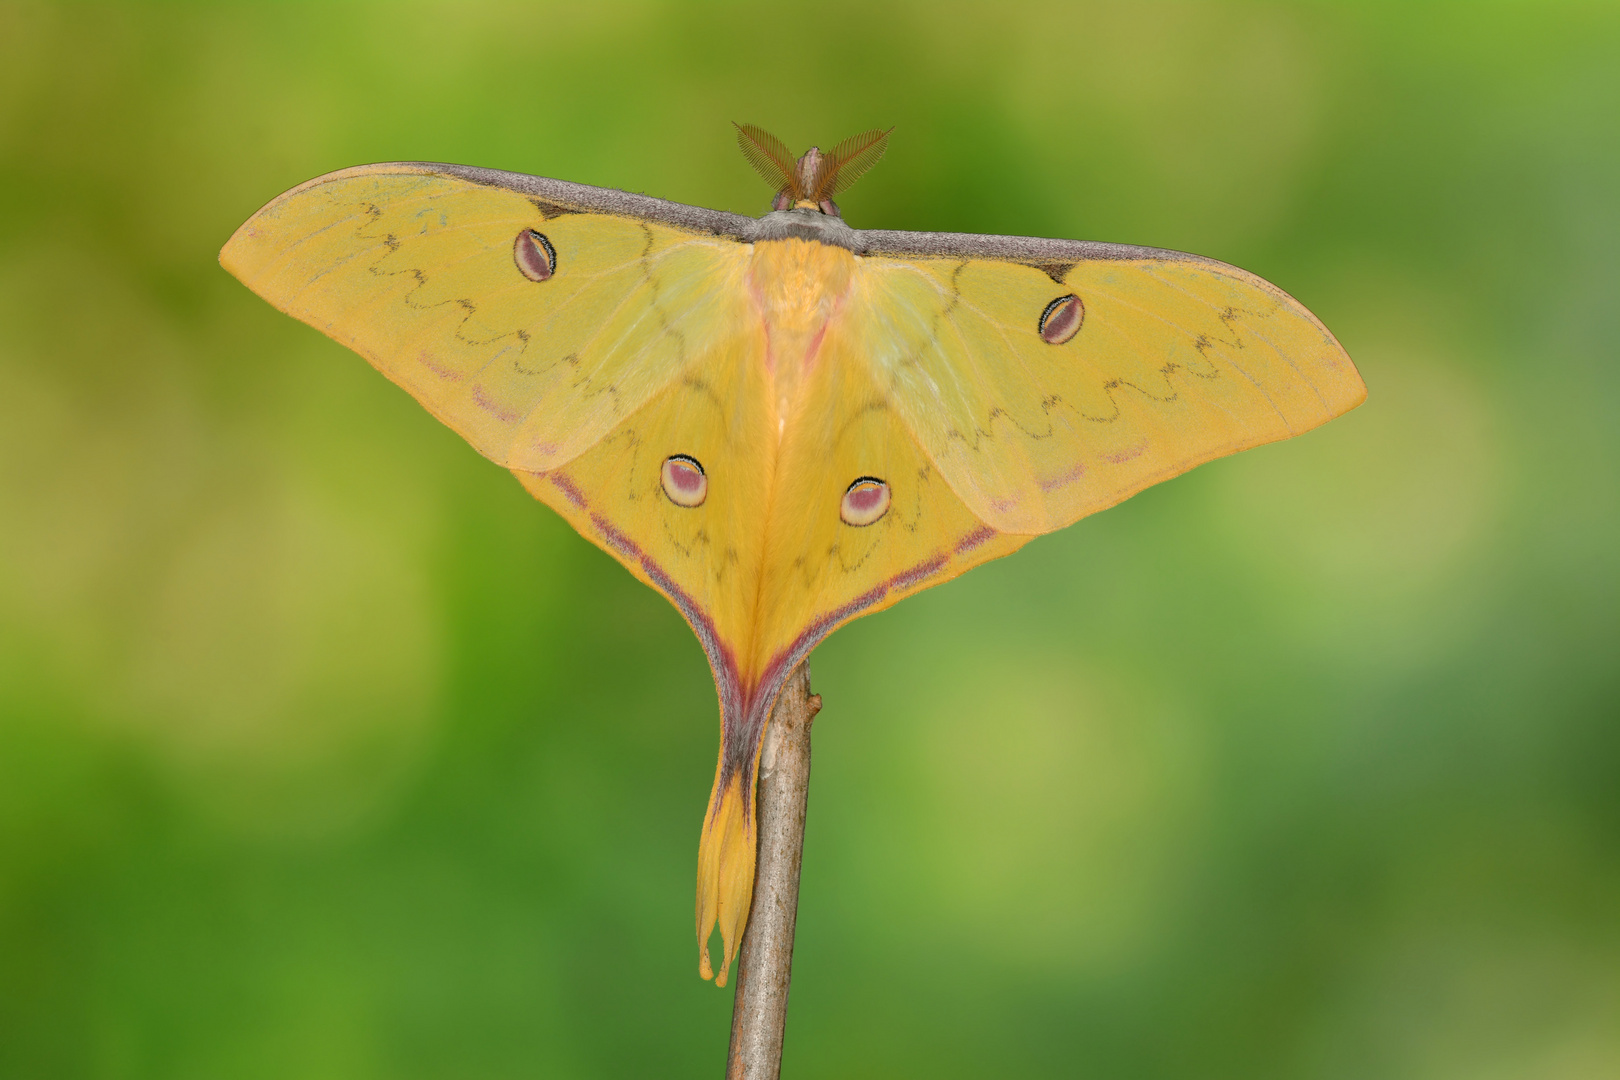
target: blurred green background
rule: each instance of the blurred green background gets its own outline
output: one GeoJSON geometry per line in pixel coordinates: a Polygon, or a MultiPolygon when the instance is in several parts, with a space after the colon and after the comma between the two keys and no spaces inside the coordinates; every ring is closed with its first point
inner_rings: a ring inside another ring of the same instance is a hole
{"type": "Polygon", "coordinates": [[[1212,464],[835,635],[815,652],[816,758],[785,1070],[790,1077],[1609,1078],[1620,1076],[1620,376],[1620,9],[1597,3],[672,4],[628,0],[104,5],[0,0],[0,1076],[22,1078],[717,1077],[723,1068],[731,995],[697,979],[692,910],[697,835],[718,744],[714,691],[698,645],[675,612],[354,355],[273,310],[217,268],[216,251],[238,223],[287,186],[352,163],[416,158],[490,165],[759,214],[770,196],[734,148],[731,120],[759,122],[796,147],[896,124],[888,158],[842,201],[852,225],[1091,238],[1191,249],[1253,269],[1301,298],[1341,337],[1371,388],[1367,405],[1315,433],[1212,464]]]}

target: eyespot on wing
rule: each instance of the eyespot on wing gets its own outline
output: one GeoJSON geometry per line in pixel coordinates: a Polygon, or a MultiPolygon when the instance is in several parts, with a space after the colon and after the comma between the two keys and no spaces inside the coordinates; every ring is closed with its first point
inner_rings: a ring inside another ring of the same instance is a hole
{"type": "Polygon", "coordinates": [[[664,462],[661,471],[661,483],[666,496],[677,505],[688,508],[695,508],[705,501],[707,493],[707,478],[704,469],[696,459],[687,455],[678,454],[669,456],[664,462]]]}
{"type": "Polygon", "coordinates": [[[1078,332],[1084,320],[1084,305],[1077,296],[1070,294],[1053,299],[1041,314],[1037,329],[1042,339],[1048,344],[1060,345],[1072,339],[1078,332]]]}
{"type": "Polygon", "coordinates": [[[840,506],[840,517],[846,524],[857,527],[864,527],[875,523],[885,515],[890,505],[890,489],[887,483],[875,477],[862,477],[852,482],[842,498],[840,506]]]}
{"type": "Polygon", "coordinates": [[[557,263],[555,250],[549,239],[545,235],[534,229],[525,229],[518,234],[514,241],[513,254],[515,264],[521,273],[532,281],[543,282],[554,275],[557,263]]]}

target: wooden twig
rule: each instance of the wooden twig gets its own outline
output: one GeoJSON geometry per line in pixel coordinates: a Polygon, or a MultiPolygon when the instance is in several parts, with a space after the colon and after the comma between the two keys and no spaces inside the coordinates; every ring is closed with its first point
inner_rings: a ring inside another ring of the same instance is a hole
{"type": "Polygon", "coordinates": [[[740,948],[726,1080],[778,1080],[788,1001],[811,754],[811,724],[821,705],[820,697],[811,693],[808,660],[796,668],[782,687],[767,726],[761,751],[757,796],[758,843],[755,882],[748,922],[740,948]]]}

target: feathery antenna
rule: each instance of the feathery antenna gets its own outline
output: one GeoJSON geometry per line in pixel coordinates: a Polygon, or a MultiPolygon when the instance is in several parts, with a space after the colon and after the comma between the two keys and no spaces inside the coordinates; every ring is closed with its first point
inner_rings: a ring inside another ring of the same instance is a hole
{"type": "Polygon", "coordinates": [[[826,158],[820,177],[821,182],[813,197],[829,198],[847,189],[862,175],[879,161],[885,151],[891,128],[886,130],[871,130],[845,140],[836,146],[826,158]]]}
{"type": "Polygon", "coordinates": [[[733,122],[738,131],[738,145],[749,162],[778,193],[787,192],[796,198],[800,195],[794,190],[796,181],[793,157],[781,140],[754,125],[740,125],[733,122]]]}
{"type": "Polygon", "coordinates": [[[776,191],[773,208],[779,210],[808,204],[836,217],[840,213],[831,196],[847,189],[883,156],[891,130],[874,129],[844,140],[827,154],[813,147],[796,161],[781,140],[758,127],[733,123],[738,131],[738,144],[747,160],[776,191]]]}

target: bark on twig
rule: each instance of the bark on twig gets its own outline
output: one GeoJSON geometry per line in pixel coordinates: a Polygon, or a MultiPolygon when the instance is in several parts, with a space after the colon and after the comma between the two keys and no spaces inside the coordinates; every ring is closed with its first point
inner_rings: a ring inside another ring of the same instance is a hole
{"type": "Polygon", "coordinates": [[[820,697],[811,693],[808,660],[801,663],[784,683],[768,723],[761,751],[757,797],[758,845],[755,882],[749,917],[739,955],[727,1080],[778,1080],[789,991],[811,753],[811,723],[821,705],[820,697]]]}

